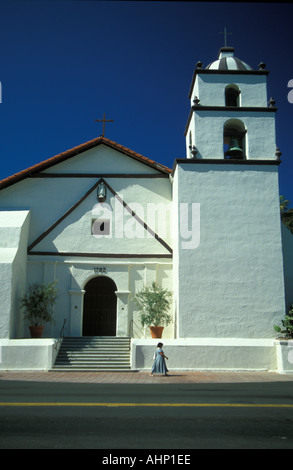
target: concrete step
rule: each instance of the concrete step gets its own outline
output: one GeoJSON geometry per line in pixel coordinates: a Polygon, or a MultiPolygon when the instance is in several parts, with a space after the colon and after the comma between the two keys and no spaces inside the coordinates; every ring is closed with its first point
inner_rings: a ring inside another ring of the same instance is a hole
{"type": "Polygon", "coordinates": [[[113,363],[112,365],[107,362],[100,362],[96,363],[94,362],[90,364],[88,363],[76,362],[74,363],[61,363],[54,366],[54,370],[57,368],[72,368],[70,369],[79,368],[84,368],[89,369],[87,368],[96,369],[114,369],[112,368],[118,369],[122,369],[120,368],[126,369],[130,369],[130,367],[128,363],[123,364],[121,363],[113,363]]]}
{"type": "Polygon", "coordinates": [[[130,361],[130,338],[110,337],[87,337],[75,338],[64,338],[54,365],[53,370],[102,370],[116,370],[122,371],[131,370],[130,361]]]}
{"type": "Polygon", "coordinates": [[[132,368],[125,369],[117,368],[118,369],[112,368],[102,368],[96,369],[98,368],[93,368],[87,367],[89,368],[85,368],[71,367],[73,368],[67,367],[60,367],[62,366],[51,369],[50,368],[49,372],[92,372],[90,373],[99,372],[126,372],[138,372],[135,370],[130,369],[132,368]]]}

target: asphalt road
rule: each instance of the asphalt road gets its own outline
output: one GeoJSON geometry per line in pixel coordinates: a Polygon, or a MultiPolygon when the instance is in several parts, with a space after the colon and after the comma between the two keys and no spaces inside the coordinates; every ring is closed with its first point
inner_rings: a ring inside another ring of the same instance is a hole
{"type": "Polygon", "coordinates": [[[117,455],[132,455],[137,457],[136,465],[126,461],[121,463],[131,466],[138,466],[140,453],[134,449],[145,449],[146,459],[151,449],[157,449],[169,455],[174,454],[174,449],[183,449],[182,454],[186,455],[188,450],[201,449],[288,449],[293,448],[293,382],[267,383],[202,384],[104,384],[48,383],[5,381],[0,381],[0,449],[100,449],[99,455],[100,463],[112,463],[104,459],[115,458],[115,449],[117,455]]]}

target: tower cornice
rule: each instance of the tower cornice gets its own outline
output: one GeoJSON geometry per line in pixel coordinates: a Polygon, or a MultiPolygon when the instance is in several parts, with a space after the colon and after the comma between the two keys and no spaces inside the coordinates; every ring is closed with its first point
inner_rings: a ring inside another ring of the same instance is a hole
{"type": "Polygon", "coordinates": [[[197,159],[177,158],[174,162],[171,176],[173,177],[177,166],[180,165],[221,165],[228,166],[232,165],[245,166],[278,166],[282,163],[281,160],[274,160],[270,159],[266,160],[248,159],[243,160],[233,159],[215,159],[209,158],[197,159]]]}
{"type": "Polygon", "coordinates": [[[267,70],[262,70],[264,69],[258,70],[220,70],[208,69],[198,68],[194,70],[194,71],[191,84],[189,93],[188,98],[191,98],[191,96],[194,85],[196,78],[197,75],[241,75],[245,76],[250,75],[254,75],[258,76],[265,75],[267,76],[270,72],[267,70]]]}

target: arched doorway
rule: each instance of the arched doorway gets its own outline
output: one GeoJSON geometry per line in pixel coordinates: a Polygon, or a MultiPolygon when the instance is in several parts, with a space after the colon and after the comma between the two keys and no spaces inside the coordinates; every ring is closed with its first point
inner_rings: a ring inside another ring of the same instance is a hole
{"type": "Polygon", "coordinates": [[[92,279],[85,286],[84,304],[83,321],[83,336],[116,336],[116,313],[117,299],[115,291],[117,291],[117,287],[113,280],[104,276],[100,276],[92,279]]]}

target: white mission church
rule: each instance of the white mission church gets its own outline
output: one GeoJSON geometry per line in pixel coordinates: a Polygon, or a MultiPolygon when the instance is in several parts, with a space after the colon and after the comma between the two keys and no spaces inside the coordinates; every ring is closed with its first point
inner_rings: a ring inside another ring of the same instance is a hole
{"type": "MultiPolygon", "coordinates": [[[[234,56],[234,48],[223,47],[216,60],[206,67],[198,61],[193,76],[189,95],[190,111],[185,129],[187,157],[176,159],[170,169],[102,136],[78,146],[0,181],[0,342],[2,370],[31,369],[48,370],[54,367],[60,344],[58,338],[63,326],[64,339],[62,348],[76,345],[81,354],[86,343],[92,343],[92,349],[98,348],[99,337],[110,339],[111,349],[119,348],[120,340],[124,338],[130,349],[129,359],[125,359],[123,367],[141,370],[150,368],[156,340],[142,327],[133,297],[143,287],[155,281],[173,292],[172,322],[164,331],[162,342],[169,359],[169,369],[218,370],[283,370],[278,355],[279,344],[275,340],[274,325],[279,325],[289,305],[293,303],[293,241],[291,233],[280,223],[278,171],[280,156],[275,137],[275,103],[267,97],[267,70],[262,62],[256,70],[234,56]],[[54,322],[47,325],[42,339],[31,339],[18,302],[32,282],[47,283],[57,280],[58,295],[54,310],[54,322]]],[[[287,369],[293,368],[288,360],[287,369]]]]}

